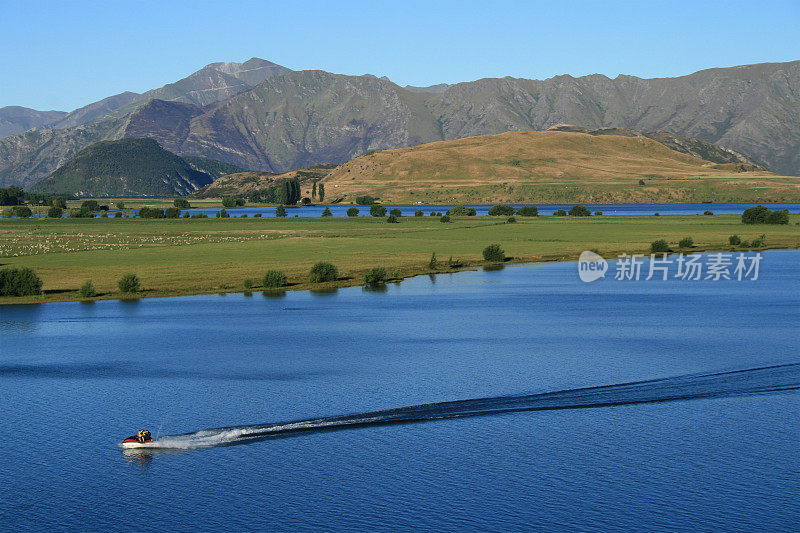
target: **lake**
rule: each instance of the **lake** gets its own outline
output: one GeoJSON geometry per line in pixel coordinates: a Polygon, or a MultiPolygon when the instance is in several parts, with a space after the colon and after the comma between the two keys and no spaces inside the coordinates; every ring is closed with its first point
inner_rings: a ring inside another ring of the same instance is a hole
{"type": "Polygon", "coordinates": [[[800,354],[800,251],[763,251],[758,280],[660,280],[580,282],[576,263],[553,263],[417,277],[375,291],[356,287],[333,291],[211,295],[129,301],[0,306],[0,382],[6,451],[0,465],[6,488],[0,495],[3,529],[118,530],[194,531],[198,529],[297,530],[674,530],[770,531],[795,529],[800,521],[800,354]],[[176,446],[166,452],[122,453],[116,443],[144,426],[176,446]]]}

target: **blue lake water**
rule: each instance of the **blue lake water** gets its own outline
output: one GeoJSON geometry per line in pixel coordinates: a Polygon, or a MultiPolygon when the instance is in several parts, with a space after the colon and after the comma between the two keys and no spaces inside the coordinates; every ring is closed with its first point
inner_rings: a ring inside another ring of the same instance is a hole
{"type": "MultiPolygon", "coordinates": [[[[712,204],[696,203],[675,203],[673,204],[585,204],[593,212],[602,211],[604,215],[651,215],[657,212],[661,215],[699,215],[709,210],[716,214],[740,214],[746,209],[759,203],[716,203],[712,204]]],[[[330,209],[333,216],[346,216],[346,211],[353,205],[341,205],[325,206],[313,205],[307,206],[286,207],[288,216],[313,217],[321,216],[326,207],[330,209]]],[[[400,209],[403,216],[413,216],[417,210],[422,210],[425,216],[430,216],[431,212],[445,212],[456,205],[392,205],[386,204],[387,211],[396,208],[400,209]]],[[[257,213],[267,217],[275,217],[276,206],[269,207],[253,207],[233,208],[225,210],[232,216],[239,216],[246,214],[250,217],[257,213]]],[[[536,204],[540,215],[551,215],[559,209],[569,210],[574,204],[536,204]]],[[[800,203],[761,203],[774,210],[789,209],[791,213],[800,212],[800,203]]],[[[192,208],[188,210],[190,214],[203,213],[213,218],[220,209],[192,208]]],[[[478,216],[485,216],[492,206],[487,204],[483,205],[468,205],[475,208],[478,216]]],[[[356,206],[360,211],[358,216],[369,216],[369,206],[356,206]]],[[[532,204],[513,204],[516,208],[532,204]]]]}
{"type": "Polygon", "coordinates": [[[0,307],[0,430],[6,438],[0,468],[6,489],[0,492],[1,528],[192,531],[199,529],[272,530],[611,530],[760,531],[793,530],[800,521],[800,328],[800,251],[764,251],[757,281],[613,281],[613,275],[589,284],[579,281],[575,263],[556,263],[412,278],[377,291],[351,287],[332,292],[210,296],[0,307]],[[115,444],[143,426],[176,444],[171,451],[124,455],[115,444]]]}

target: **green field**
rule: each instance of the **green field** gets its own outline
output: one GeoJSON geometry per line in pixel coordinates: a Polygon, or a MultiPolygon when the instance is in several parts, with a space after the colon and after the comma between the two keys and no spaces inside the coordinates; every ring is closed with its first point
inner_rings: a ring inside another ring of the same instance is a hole
{"type": "Polygon", "coordinates": [[[386,266],[394,278],[432,272],[427,266],[432,253],[436,253],[441,265],[439,271],[448,270],[448,258],[458,259],[467,267],[482,264],[481,250],[490,243],[499,243],[514,262],[575,259],[582,250],[593,249],[610,258],[622,252],[648,253],[651,241],[665,238],[676,251],[679,239],[692,236],[695,246],[692,251],[729,249],[728,236],[735,234],[748,241],[765,233],[767,248],[800,248],[799,215],[791,215],[789,225],[742,225],[739,215],[641,216],[607,216],[517,218],[517,224],[505,223],[505,217],[463,217],[446,224],[433,217],[403,217],[400,224],[386,224],[385,219],[372,217],[207,219],[0,219],[0,266],[32,266],[44,281],[43,296],[0,299],[0,304],[79,300],[78,287],[91,279],[102,298],[120,298],[115,282],[125,273],[136,272],[143,284],[142,296],[157,296],[242,291],[245,278],[252,278],[258,291],[263,272],[274,267],[285,271],[292,289],[312,287],[307,276],[312,264],[323,259],[338,265],[342,279],[330,285],[344,286],[360,283],[365,270],[374,266],[386,266]]]}

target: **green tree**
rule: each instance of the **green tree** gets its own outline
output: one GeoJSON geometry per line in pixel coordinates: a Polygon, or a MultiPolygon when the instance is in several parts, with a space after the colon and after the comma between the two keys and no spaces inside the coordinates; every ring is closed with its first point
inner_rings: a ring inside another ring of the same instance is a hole
{"type": "Polygon", "coordinates": [[[440,222],[445,223],[449,223],[451,222],[451,218],[450,216],[445,214],[446,215],[441,216],[440,218],[440,222]]]}
{"type": "Polygon", "coordinates": [[[337,267],[331,263],[320,261],[313,266],[310,271],[310,282],[315,283],[333,281],[337,280],[339,276],[337,267]]]}
{"type": "Polygon", "coordinates": [[[671,252],[668,244],[666,240],[662,239],[657,240],[652,242],[650,248],[651,253],[671,252]]]}
{"type": "Polygon", "coordinates": [[[318,188],[319,201],[323,203],[325,195],[325,190],[324,183],[319,183],[318,188]]]}
{"type": "Polygon", "coordinates": [[[399,218],[402,216],[402,212],[401,209],[398,208],[394,208],[389,211],[389,215],[392,216],[399,218]]]}
{"type": "Polygon", "coordinates": [[[22,205],[18,205],[11,208],[11,213],[15,216],[19,218],[28,218],[32,216],[32,212],[30,208],[26,206],[22,205]]]}
{"type": "Polygon", "coordinates": [[[37,295],[41,293],[42,282],[34,270],[27,267],[19,267],[15,268],[6,268],[0,269],[0,296],[24,296],[37,295]]]}
{"type": "Polygon", "coordinates": [[[715,214],[712,211],[708,210],[707,210],[702,214],[710,216],[715,214]]]}
{"type": "Polygon", "coordinates": [[[506,258],[505,253],[500,244],[492,244],[483,249],[483,256],[486,261],[499,263],[504,262],[506,258]]]}
{"type": "Polygon", "coordinates": [[[438,267],[438,262],[435,251],[433,252],[431,257],[429,261],[429,265],[428,265],[430,269],[437,269],[438,267]]]}
{"type": "Polygon", "coordinates": [[[62,210],[67,208],[66,198],[59,196],[57,196],[52,199],[51,204],[54,207],[58,207],[62,209],[62,210]]]}
{"type": "Polygon", "coordinates": [[[79,289],[79,293],[82,298],[89,298],[93,297],[97,295],[95,288],[91,280],[87,280],[79,289]]]}
{"type": "Polygon", "coordinates": [[[348,208],[346,213],[348,217],[357,217],[359,213],[359,209],[355,207],[352,207],[348,208]]]}
{"type": "Polygon", "coordinates": [[[126,293],[134,293],[139,292],[141,288],[141,284],[139,278],[133,273],[128,273],[121,277],[118,281],[118,287],[121,292],[126,293]]]}
{"type": "Polygon", "coordinates": [[[514,214],[516,210],[512,206],[499,204],[501,205],[492,206],[489,210],[488,215],[491,216],[510,216],[514,214]]]}
{"type": "Polygon", "coordinates": [[[280,205],[276,207],[276,212],[275,216],[278,217],[286,217],[287,215],[286,208],[282,205],[280,205]]]}
{"type": "Polygon", "coordinates": [[[98,202],[95,200],[87,200],[82,202],[81,207],[82,210],[86,210],[94,212],[96,212],[100,210],[100,206],[98,202]]]}
{"type": "Polygon", "coordinates": [[[369,195],[362,195],[364,196],[360,196],[356,197],[356,204],[359,205],[370,205],[375,203],[375,198],[369,195]]]}
{"type": "Polygon", "coordinates": [[[189,209],[191,206],[189,202],[189,201],[184,198],[174,198],[173,203],[174,207],[181,209],[189,209]]]}
{"type": "Polygon", "coordinates": [[[236,198],[232,197],[226,197],[222,199],[222,203],[223,207],[228,208],[235,208],[236,206],[236,198]]]}
{"type": "Polygon", "coordinates": [[[690,248],[694,246],[693,238],[691,237],[685,237],[679,241],[679,248],[690,248]]]}
{"type": "Polygon", "coordinates": [[[474,216],[478,213],[475,208],[467,207],[463,205],[459,205],[449,209],[446,213],[446,215],[453,216],[474,216]]]}
{"type": "Polygon", "coordinates": [[[789,218],[789,213],[788,209],[773,211],[763,205],[759,205],[745,210],[742,215],[742,222],[746,224],[788,224],[789,218]]]}
{"type": "Polygon", "coordinates": [[[278,288],[286,285],[287,279],[286,275],[282,271],[278,270],[267,270],[262,280],[262,286],[266,288],[278,288]]]}
{"type": "Polygon", "coordinates": [[[380,204],[372,204],[370,207],[370,215],[374,217],[384,217],[386,214],[386,207],[380,204]]]}
{"type": "Polygon", "coordinates": [[[374,267],[367,271],[364,276],[364,283],[368,285],[373,285],[382,284],[386,282],[388,278],[388,273],[386,268],[382,267],[374,267]]]}
{"type": "Polygon", "coordinates": [[[312,198],[316,198],[317,196],[317,181],[314,181],[312,187],[312,198]]]}
{"type": "Polygon", "coordinates": [[[396,215],[389,215],[387,218],[387,222],[390,223],[399,223],[400,221],[396,215]]]}
{"type": "Polygon", "coordinates": [[[525,206],[520,208],[516,211],[516,215],[521,216],[529,217],[530,216],[538,216],[538,208],[535,206],[525,206]]]}
{"type": "Polygon", "coordinates": [[[420,217],[424,216],[424,213],[422,209],[417,209],[414,214],[415,217],[420,217]]]}
{"type": "Polygon", "coordinates": [[[568,213],[571,216],[590,216],[591,212],[585,205],[581,204],[577,204],[570,209],[568,213]]]}
{"type": "Polygon", "coordinates": [[[552,214],[555,216],[567,216],[567,212],[563,209],[558,209],[552,214]]]}
{"type": "Polygon", "coordinates": [[[322,213],[321,216],[324,217],[331,217],[333,216],[331,210],[328,208],[330,207],[326,207],[322,213]]]}
{"type": "Polygon", "coordinates": [[[507,223],[516,223],[516,218],[512,216],[507,219],[507,223]]]}
{"type": "Polygon", "coordinates": [[[179,218],[181,213],[180,209],[176,207],[169,207],[164,210],[164,217],[167,218],[179,218]]]}
{"type": "Polygon", "coordinates": [[[741,238],[737,235],[734,234],[729,237],[729,244],[735,246],[737,246],[741,244],[741,238]]]}
{"type": "Polygon", "coordinates": [[[63,209],[60,207],[53,205],[48,209],[47,216],[49,218],[61,218],[63,214],[63,209]]]}

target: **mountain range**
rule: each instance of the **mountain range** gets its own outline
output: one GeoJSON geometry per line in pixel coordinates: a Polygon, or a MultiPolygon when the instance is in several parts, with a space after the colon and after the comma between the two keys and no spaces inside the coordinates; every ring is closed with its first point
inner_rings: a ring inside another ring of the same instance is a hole
{"type": "MultiPolygon", "coordinates": [[[[0,186],[15,184],[28,187],[45,177],[79,151],[97,141],[141,137],[154,138],[164,148],[182,156],[207,157],[252,170],[282,172],[319,163],[342,163],[370,151],[406,147],[423,143],[511,131],[544,130],[559,124],[574,124],[588,129],[627,128],[701,139],[747,155],[749,162],[783,174],[800,175],[800,61],[711,69],[680,77],[651,79],[622,75],[612,79],[602,75],[575,77],[565,75],[543,80],[512,78],[490,78],[456,84],[425,87],[401,87],[382,77],[341,75],[320,71],[294,71],[255,57],[244,63],[213,63],[182,80],[142,94],[122,93],[59,117],[47,125],[44,118],[18,118],[8,122],[32,129],[0,139],[0,186]]],[[[9,114],[3,107],[0,118],[9,114]]]]}

